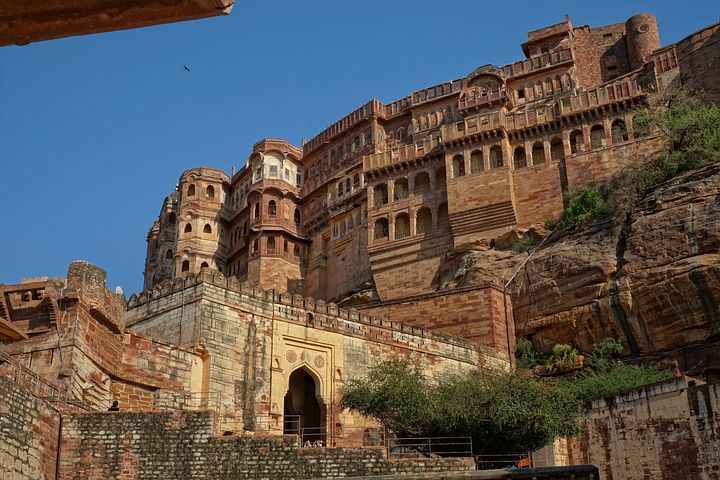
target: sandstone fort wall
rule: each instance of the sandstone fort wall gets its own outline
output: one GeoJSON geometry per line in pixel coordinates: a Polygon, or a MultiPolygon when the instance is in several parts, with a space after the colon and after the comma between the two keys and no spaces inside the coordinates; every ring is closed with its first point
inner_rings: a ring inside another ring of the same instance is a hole
{"type": "Polygon", "coordinates": [[[129,413],[72,414],[65,418],[59,480],[138,480],[151,478],[159,480],[199,479],[216,480],[242,478],[252,480],[290,478],[300,479],[429,472],[465,471],[470,469],[470,465],[465,459],[447,458],[388,460],[380,449],[298,449],[276,438],[230,437],[216,437],[215,420],[210,412],[177,412],[161,414],[129,413]]]}
{"type": "Polygon", "coordinates": [[[705,384],[697,385],[684,379],[676,380],[625,393],[613,399],[596,401],[586,417],[584,434],[570,443],[569,459],[571,463],[592,463],[599,467],[602,480],[635,480],[675,478],[706,480],[716,480],[720,471],[720,421],[718,414],[720,407],[720,384],[705,384]]]}

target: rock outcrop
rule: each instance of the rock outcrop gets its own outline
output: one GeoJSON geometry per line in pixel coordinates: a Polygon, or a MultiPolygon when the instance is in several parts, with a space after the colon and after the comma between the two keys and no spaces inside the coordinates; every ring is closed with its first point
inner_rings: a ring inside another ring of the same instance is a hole
{"type": "Polygon", "coordinates": [[[530,337],[537,347],[547,350],[557,343],[571,343],[588,352],[596,341],[608,336],[623,340],[628,354],[637,356],[662,352],[708,341],[720,335],[720,165],[713,165],[683,175],[657,187],[633,209],[623,226],[612,223],[600,224],[549,243],[537,251],[520,271],[513,283],[513,306],[518,336],[530,337]]]}

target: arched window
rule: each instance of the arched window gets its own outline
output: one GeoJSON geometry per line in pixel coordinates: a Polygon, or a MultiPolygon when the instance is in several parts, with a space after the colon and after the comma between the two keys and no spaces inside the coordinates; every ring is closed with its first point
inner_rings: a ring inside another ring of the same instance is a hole
{"type": "Polygon", "coordinates": [[[448,228],[449,224],[448,215],[448,207],[447,203],[442,203],[438,209],[438,214],[437,219],[438,229],[444,229],[448,228]]]}
{"type": "Polygon", "coordinates": [[[484,169],[484,163],[483,154],[481,150],[475,150],[471,152],[471,173],[476,174],[481,173],[484,169]]]}
{"type": "Polygon", "coordinates": [[[351,179],[348,177],[345,181],[346,192],[349,194],[351,193],[351,179]]]}
{"type": "Polygon", "coordinates": [[[190,263],[188,260],[184,260],[182,263],[181,268],[181,272],[188,272],[190,267],[190,263]]]}
{"type": "Polygon", "coordinates": [[[165,257],[167,259],[172,259],[173,257],[173,253],[171,249],[167,250],[165,257]]]}
{"type": "Polygon", "coordinates": [[[260,217],[260,204],[258,203],[255,204],[254,213],[254,217],[255,219],[259,219],[260,217]]]}
{"type": "Polygon", "coordinates": [[[424,234],[432,232],[432,214],[429,208],[425,207],[421,207],[418,211],[416,215],[416,232],[419,234],[424,234]]]}
{"type": "Polygon", "coordinates": [[[294,246],[293,252],[294,256],[299,258],[301,255],[301,251],[298,245],[296,243],[294,246]]]}
{"type": "Polygon", "coordinates": [[[446,182],[446,171],[445,167],[441,167],[435,171],[435,178],[436,186],[441,187],[439,186],[444,186],[446,182]]]}
{"type": "Polygon", "coordinates": [[[252,249],[253,253],[258,253],[259,245],[258,239],[256,239],[253,241],[253,245],[252,249]]]}
{"type": "Polygon", "coordinates": [[[590,137],[591,149],[596,149],[600,148],[604,145],[605,135],[604,127],[600,124],[596,124],[591,128],[590,133],[590,137]]]}
{"type": "Polygon", "coordinates": [[[634,138],[641,138],[649,135],[650,131],[648,125],[638,116],[634,116],[632,121],[634,134],[634,138]]]}
{"type": "Polygon", "coordinates": [[[300,224],[301,222],[301,217],[300,212],[298,208],[295,208],[294,213],[294,221],[296,224],[300,224]]]}
{"type": "Polygon", "coordinates": [[[189,223],[185,224],[184,233],[191,233],[192,231],[192,225],[189,223]]]}
{"type": "Polygon", "coordinates": [[[452,161],[452,165],[453,179],[465,175],[464,157],[459,154],[454,156],[452,161]]]}
{"type": "Polygon", "coordinates": [[[267,238],[267,252],[270,253],[275,253],[275,236],[271,236],[267,238]]]}
{"type": "Polygon", "coordinates": [[[203,233],[207,234],[211,234],[212,233],[212,229],[210,225],[211,224],[205,224],[204,228],[203,229],[203,233]]]}
{"type": "Polygon", "coordinates": [[[380,218],[375,221],[374,228],[374,239],[377,240],[386,239],[389,233],[388,222],[387,218],[380,218]]]}
{"type": "Polygon", "coordinates": [[[612,140],[613,144],[624,142],[629,140],[628,132],[624,121],[620,119],[617,119],[612,122],[611,129],[612,140]]]}
{"type": "Polygon", "coordinates": [[[418,194],[427,191],[429,191],[431,187],[429,174],[426,172],[420,172],[415,176],[414,181],[414,193],[418,194]]]}
{"type": "Polygon", "coordinates": [[[187,192],[187,196],[190,197],[194,196],[195,194],[195,186],[194,184],[190,184],[188,187],[187,192]]]}
{"type": "Polygon", "coordinates": [[[288,253],[288,240],[286,239],[284,239],[283,247],[284,253],[288,253]]]}
{"type": "Polygon", "coordinates": [[[205,269],[210,267],[209,266],[207,262],[202,262],[201,267],[201,269],[205,269]]]}
{"type": "Polygon", "coordinates": [[[344,183],[341,181],[340,181],[337,186],[337,193],[338,197],[340,197],[344,195],[344,183]]]}
{"type": "Polygon", "coordinates": [[[551,138],[551,159],[554,161],[561,161],[564,157],[564,148],[562,140],[558,137],[551,138]]]}
{"type": "Polygon", "coordinates": [[[514,156],[513,154],[514,162],[514,168],[519,169],[523,168],[527,166],[527,161],[525,151],[523,147],[516,147],[514,151],[514,156]]]}
{"type": "Polygon", "coordinates": [[[545,157],[545,153],[544,146],[542,142],[535,142],[532,147],[532,161],[533,165],[537,165],[544,164],[546,160],[545,157]]]}
{"type": "Polygon", "coordinates": [[[268,212],[269,216],[273,216],[273,217],[277,215],[277,206],[275,201],[274,200],[270,200],[268,204],[268,212]]]}
{"type": "Polygon", "coordinates": [[[212,185],[208,185],[206,189],[206,195],[208,199],[214,199],[215,195],[215,190],[213,186],[212,185]]]}
{"type": "Polygon", "coordinates": [[[408,181],[405,177],[395,180],[394,185],[394,200],[396,201],[404,199],[408,197],[409,193],[408,181]]]}
{"type": "Polygon", "coordinates": [[[570,135],[570,140],[571,154],[575,154],[581,151],[584,142],[583,138],[583,134],[581,130],[573,130],[570,135]]]}
{"type": "Polygon", "coordinates": [[[499,145],[493,145],[490,150],[490,164],[491,168],[498,168],[503,167],[504,163],[502,150],[499,145]]]}
{"type": "Polygon", "coordinates": [[[406,213],[399,213],[395,218],[395,239],[402,239],[410,236],[410,224],[409,215],[406,213]]]}
{"type": "Polygon", "coordinates": [[[384,184],[379,184],[374,187],[374,204],[376,208],[378,208],[388,203],[388,194],[387,185],[383,183],[384,184]]]}

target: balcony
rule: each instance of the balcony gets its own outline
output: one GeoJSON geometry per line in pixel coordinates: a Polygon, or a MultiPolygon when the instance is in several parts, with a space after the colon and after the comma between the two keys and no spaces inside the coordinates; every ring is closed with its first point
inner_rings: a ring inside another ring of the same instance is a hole
{"type": "Polygon", "coordinates": [[[545,68],[574,60],[572,51],[570,48],[548,53],[522,61],[507,65],[501,68],[506,77],[516,77],[532,73],[545,68]]]}
{"type": "Polygon", "coordinates": [[[442,138],[444,142],[451,142],[463,138],[467,136],[498,129],[505,127],[505,116],[500,110],[492,113],[467,117],[463,121],[452,124],[442,126],[442,138]]]}
{"type": "Polygon", "coordinates": [[[562,98],[558,101],[559,111],[559,115],[563,116],[580,112],[626,99],[637,97],[646,93],[638,87],[633,78],[626,78],[621,81],[610,84],[586,91],[579,92],[573,95],[562,98]]]}
{"type": "Polygon", "coordinates": [[[387,167],[391,165],[413,160],[425,156],[440,144],[429,139],[426,139],[416,144],[404,145],[381,152],[367,155],[363,159],[363,170],[367,172],[371,170],[387,167]]]}
{"type": "Polygon", "coordinates": [[[472,109],[484,108],[496,103],[505,103],[507,96],[505,89],[499,89],[482,94],[476,90],[471,91],[459,99],[458,104],[458,109],[461,111],[472,109]]]}

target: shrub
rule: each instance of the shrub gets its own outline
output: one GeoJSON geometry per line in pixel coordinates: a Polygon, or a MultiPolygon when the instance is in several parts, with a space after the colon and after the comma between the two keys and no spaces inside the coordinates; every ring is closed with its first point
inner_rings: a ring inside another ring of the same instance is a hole
{"type": "Polygon", "coordinates": [[[518,365],[522,368],[529,368],[538,364],[540,360],[540,356],[531,341],[523,337],[520,337],[517,342],[516,351],[516,357],[518,360],[518,365]]]}
{"type": "Polygon", "coordinates": [[[607,215],[609,211],[601,193],[597,188],[590,186],[576,192],[571,197],[566,208],[562,213],[560,220],[560,225],[565,229],[572,230],[587,224],[587,223],[598,220],[607,215]]]}
{"type": "Polygon", "coordinates": [[[606,371],[617,365],[624,351],[624,347],[621,342],[612,338],[606,338],[594,345],[592,353],[589,358],[587,364],[589,368],[598,371],[606,371]]]}
{"type": "Polygon", "coordinates": [[[341,405],[377,419],[399,436],[472,436],[474,453],[500,453],[529,451],[543,446],[558,436],[573,435],[579,431],[579,403],[572,392],[556,384],[522,377],[510,372],[497,373],[473,372],[447,377],[438,382],[430,382],[405,362],[393,361],[381,363],[371,368],[367,377],[348,382],[344,389],[341,405]]]}
{"type": "Polygon", "coordinates": [[[564,381],[563,385],[581,402],[586,402],[601,398],[611,398],[625,391],[670,379],[673,375],[667,371],[659,371],[655,368],[618,363],[605,372],[591,371],[585,373],[572,381],[564,381]]]}

